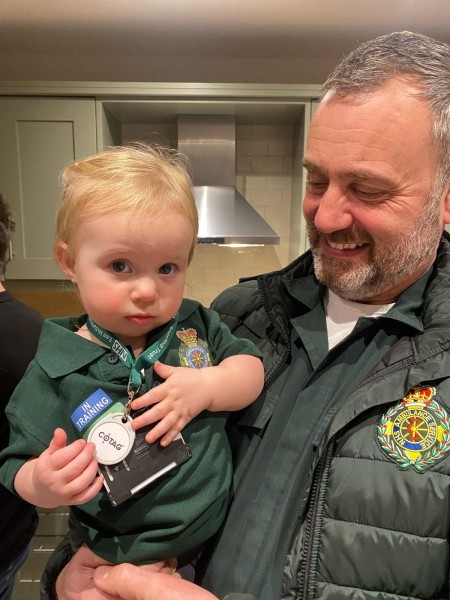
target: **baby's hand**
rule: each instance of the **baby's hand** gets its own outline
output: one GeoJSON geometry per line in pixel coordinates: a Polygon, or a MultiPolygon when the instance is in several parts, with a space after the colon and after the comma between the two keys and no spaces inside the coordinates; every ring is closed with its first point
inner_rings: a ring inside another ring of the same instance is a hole
{"type": "Polygon", "coordinates": [[[48,448],[41,455],[29,462],[34,463],[31,474],[31,487],[38,502],[32,502],[39,506],[50,508],[62,505],[82,504],[92,499],[101,489],[103,482],[102,478],[96,476],[98,463],[95,457],[95,446],[80,439],[66,446],[67,436],[63,429],[57,428],[48,448]]]}
{"type": "Polygon", "coordinates": [[[168,445],[194,417],[209,407],[212,399],[212,386],[209,382],[208,375],[213,375],[214,367],[210,367],[203,369],[198,369],[170,366],[157,361],[154,366],[155,373],[166,380],[166,381],[132,402],[131,406],[134,411],[152,405],[153,407],[133,420],[133,429],[139,429],[152,423],[157,423],[146,435],[147,442],[152,443],[164,435],[160,443],[164,446],[168,445]]]}

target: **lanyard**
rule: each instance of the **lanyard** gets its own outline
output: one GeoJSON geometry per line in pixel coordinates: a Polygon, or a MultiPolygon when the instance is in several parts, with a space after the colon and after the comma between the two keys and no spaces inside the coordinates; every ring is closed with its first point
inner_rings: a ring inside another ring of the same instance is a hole
{"type": "Polygon", "coordinates": [[[144,350],[138,358],[134,359],[131,352],[110,332],[97,324],[89,316],[85,325],[91,333],[106,344],[130,370],[130,376],[127,389],[129,399],[125,409],[125,417],[129,414],[131,403],[135,395],[140,389],[142,382],[141,370],[147,368],[152,365],[159,359],[166,349],[174,334],[178,321],[178,312],[173,319],[170,326],[162,337],[148,348],[144,350]]]}

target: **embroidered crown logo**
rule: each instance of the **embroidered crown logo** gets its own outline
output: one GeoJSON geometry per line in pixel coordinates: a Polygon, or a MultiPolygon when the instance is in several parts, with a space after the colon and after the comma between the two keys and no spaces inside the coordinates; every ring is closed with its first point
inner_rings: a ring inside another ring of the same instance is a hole
{"type": "Polygon", "coordinates": [[[204,340],[199,339],[196,330],[192,328],[186,330],[184,329],[176,332],[177,337],[182,341],[179,348],[180,365],[183,366],[193,368],[201,368],[213,365],[212,364],[207,344],[204,340]]]}
{"type": "Polygon", "coordinates": [[[418,387],[414,388],[398,403],[383,414],[377,427],[377,438],[381,448],[386,455],[397,464],[400,469],[405,470],[411,467],[419,473],[425,472],[428,467],[442,459],[450,450],[450,420],[448,412],[436,399],[436,389],[432,387],[418,387]]]}

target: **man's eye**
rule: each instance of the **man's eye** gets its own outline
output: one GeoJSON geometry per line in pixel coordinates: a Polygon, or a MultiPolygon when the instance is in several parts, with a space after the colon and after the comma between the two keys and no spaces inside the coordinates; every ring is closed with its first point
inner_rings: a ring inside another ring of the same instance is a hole
{"type": "Polygon", "coordinates": [[[377,200],[381,198],[385,195],[386,192],[378,190],[364,190],[357,188],[353,188],[353,192],[356,196],[362,200],[366,200],[368,201],[373,200],[377,200]]]}
{"type": "Polygon", "coordinates": [[[325,182],[316,182],[308,180],[307,179],[306,185],[309,192],[314,195],[321,195],[325,193],[329,185],[325,182]]]}
{"type": "Polygon", "coordinates": [[[126,273],[131,272],[131,270],[128,264],[124,261],[123,261],[117,260],[119,261],[113,261],[111,264],[111,268],[114,272],[119,273],[126,273]]]}
{"type": "Polygon", "coordinates": [[[159,268],[159,272],[164,275],[171,275],[175,272],[176,268],[174,264],[170,263],[166,263],[159,268]]]}

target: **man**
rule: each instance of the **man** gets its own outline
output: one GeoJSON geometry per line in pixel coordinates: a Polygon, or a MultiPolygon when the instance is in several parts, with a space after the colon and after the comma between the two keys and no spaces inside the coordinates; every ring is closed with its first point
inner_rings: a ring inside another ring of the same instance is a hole
{"type": "MultiPolygon", "coordinates": [[[[235,600],[449,598],[450,557],[450,238],[442,233],[450,218],[450,47],[421,35],[402,31],[362,44],[339,64],[324,85],[322,99],[310,127],[304,160],[307,182],[303,208],[312,249],[283,270],[247,280],[221,294],[213,305],[235,334],[252,339],[265,353],[266,387],[260,399],[229,425],[235,460],[234,492],[227,519],[211,550],[204,555],[205,566],[199,576],[198,600],[217,598],[235,600]]],[[[127,599],[186,600],[196,597],[192,584],[163,574],[137,574],[136,568],[124,565],[99,571],[93,582],[105,592],[127,599]]]]}
{"type": "MultiPolygon", "coordinates": [[[[0,280],[0,394],[1,410],[0,433],[0,450],[7,446],[9,435],[9,425],[4,411],[9,399],[35,353],[43,320],[40,315],[14,298],[5,288],[0,280]]],[[[35,508],[11,493],[0,484],[0,600],[7,600],[11,597],[16,573],[28,556],[30,540],[34,534],[37,524],[37,515],[35,508]]],[[[7,263],[10,257],[10,242],[14,224],[9,207],[2,195],[0,195],[0,273],[4,276],[7,263]]]]}

